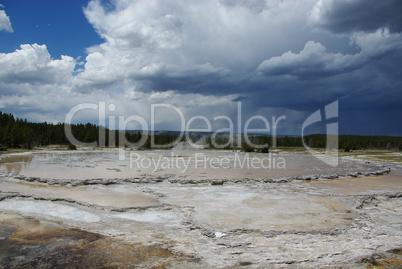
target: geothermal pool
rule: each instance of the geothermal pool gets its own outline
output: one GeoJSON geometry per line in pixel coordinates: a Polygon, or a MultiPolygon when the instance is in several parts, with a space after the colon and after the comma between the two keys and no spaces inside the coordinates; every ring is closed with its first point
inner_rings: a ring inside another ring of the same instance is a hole
{"type": "Polygon", "coordinates": [[[0,169],[7,172],[29,177],[45,179],[79,180],[90,179],[100,179],[157,178],[188,179],[200,182],[204,179],[242,179],[259,178],[272,179],[308,176],[320,177],[337,175],[346,177],[350,173],[367,173],[380,171],[379,166],[365,162],[357,162],[341,159],[336,167],[331,166],[308,154],[272,154],[250,153],[223,151],[129,151],[106,150],[102,151],[89,151],[73,152],[69,151],[49,152],[42,152],[5,156],[0,162],[0,169]]]}
{"type": "Polygon", "coordinates": [[[333,167],[308,154],[264,154],[223,151],[175,151],[130,151],[106,150],[85,150],[81,151],[38,151],[29,153],[0,155],[0,266],[28,266],[39,260],[43,266],[69,264],[63,252],[68,248],[70,254],[77,260],[104,256],[106,251],[111,258],[97,265],[121,267],[128,265],[146,268],[161,266],[168,268],[230,268],[247,265],[251,268],[281,267],[364,266],[374,257],[381,257],[386,261],[401,261],[399,252],[402,247],[402,169],[399,165],[341,159],[338,166],[333,167]],[[20,239],[24,231],[40,237],[45,233],[48,241],[20,239]],[[79,245],[80,251],[91,253],[82,257],[75,252],[79,245]],[[132,255],[142,258],[133,261],[132,255]],[[122,248],[127,255],[120,255],[122,248]]]}

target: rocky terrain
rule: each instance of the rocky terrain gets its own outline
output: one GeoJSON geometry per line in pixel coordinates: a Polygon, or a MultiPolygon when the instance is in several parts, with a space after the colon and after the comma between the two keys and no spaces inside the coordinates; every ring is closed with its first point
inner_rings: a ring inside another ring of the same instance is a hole
{"type": "MultiPolygon", "coordinates": [[[[402,266],[402,168],[396,164],[373,163],[343,159],[336,168],[324,165],[310,155],[296,154],[275,155],[286,160],[286,169],[212,169],[197,169],[194,160],[185,173],[178,172],[177,167],[168,167],[152,173],[151,169],[129,169],[129,160],[117,161],[116,152],[96,153],[39,153],[17,156],[2,155],[0,181],[0,266],[26,268],[63,266],[78,267],[83,264],[90,266],[152,268],[286,268],[347,267],[364,268],[373,266],[389,268],[402,266]],[[97,177],[88,177],[93,170],[97,177]]],[[[232,153],[206,152],[209,157],[225,158],[232,153]]],[[[155,158],[168,153],[140,152],[144,157],[155,158]]],[[[173,158],[192,159],[192,153],[181,153],[173,158]]],[[[256,153],[255,158],[265,158],[256,153]]]]}

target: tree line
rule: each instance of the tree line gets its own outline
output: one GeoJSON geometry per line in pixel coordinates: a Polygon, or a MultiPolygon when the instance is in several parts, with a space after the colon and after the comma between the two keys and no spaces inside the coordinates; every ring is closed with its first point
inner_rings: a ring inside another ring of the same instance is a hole
{"type": "MultiPolygon", "coordinates": [[[[65,134],[63,123],[51,124],[46,122],[42,123],[35,123],[29,122],[25,119],[16,118],[10,113],[2,113],[0,110],[0,144],[9,148],[31,148],[37,146],[46,146],[51,144],[66,145],[71,144],[65,134]]],[[[340,135],[338,138],[338,145],[339,149],[346,151],[362,149],[402,149],[402,137],[378,136],[340,135]]],[[[73,135],[79,142],[88,143],[94,142],[99,146],[99,132],[104,135],[105,146],[118,146],[123,144],[118,141],[122,131],[116,130],[110,130],[102,126],[98,126],[94,124],[89,123],[85,124],[71,124],[71,130],[73,135]]],[[[151,136],[157,145],[167,145],[177,140],[178,135],[158,134],[153,133],[149,134],[138,131],[128,131],[124,133],[125,139],[131,143],[137,143],[146,135],[147,137],[142,148],[147,149],[151,149],[151,136]]],[[[303,147],[303,142],[302,137],[288,136],[276,137],[276,146],[281,147],[303,147]]],[[[304,141],[309,147],[322,148],[326,148],[326,135],[322,134],[313,134],[304,137],[304,141]]],[[[267,144],[272,147],[272,137],[264,135],[255,135],[250,137],[250,141],[254,144],[259,145],[267,144]]],[[[215,141],[215,144],[220,145],[227,144],[229,138],[224,136],[218,136],[215,141]]],[[[214,148],[210,135],[205,141],[210,148],[214,148]]],[[[244,143],[241,146],[243,150],[248,151],[255,150],[244,143]]],[[[228,142],[227,150],[233,148],[228,142]]],[[[267,151],[264,147],[262,151],[267,151]]]]}
{"type": "MultiPolygon", "coordinates": [[[[387,149],[402,150],[402,137],[380,136],[345,135],[338,135],[338,149],[347,152],[352,150],[369,149],[387,149]]],[[[275,139],[277,147],[304,147],[303,141],[310,148],[327,148],[327,136],[324,134],[310,134],[312,135],[307,135],[303,138],[299,136],[292,136],[276,137],[275,139]]],[[[273,140],[271,136],[261,135],[254,135],[249,137],[250,142],[255,145],[269,145],[266,147],[254,147],[245,142],[244,137],[242,140],[241,149],[245,151],[254,151],[265,152],[268,148],[273,146],[273,140]]],[[[215,143],[212,143],[211,138],[207,138],[207,143],[209,148],[218,148],[222,145],[229,145],[224,148],[226,149],[230,149],[234,148],[230,145],[228,136],[216,137],[215,143]]]]}
{"type": "MultiPolygon", "coordinates": [[[[70,143],[65,134],[65,127],[64,123],[50,124],[46,122],[42,123],[35,123],[29,122],[25,119],[16,118],[10,113],[4,113],[0,111],[0,144],[9,148],[32,148],[38,146],[45,146],[53,144],[64,145],[69,145],[70,143]]],[[[118,142],[122,135],[120,130],[110,130],[102,126],[98,126],[94,124],[89,123],[85,124],[70,124],[72,134],[75,139],[83,143],[91,143],[95,142],[98,145],[102,144],[107,147],[116,147],[123,144],[118,142]],[[101,131],[101,139],[105,142],[100,143],[98,135],[101,131]]],[[[143,135],[147,136],[144,144],[142,148],[147,149],[151,149],[151,137],[153,137],[156,145],[164,145],[169,144],[177,139],[177,136],[173,136],[152,134],[145,134],[139,131],[135,132],[129,131],[124,133],[124,137],[128,143],[137,143],[142,139],[143,135]]]]}
{"type": "MultiPolygon", "coordinates": [[[[375,149],[402,150],[402,137],[380,136],[347,135],[338,135],[338,149],[347,152],[352,150],[371,149],[375,149]]],[[[327,136],[324,134],[310,134],[312,135],[307,135],[303,138],[299,136],[297,137],[290,136],[278,137],[276,139],[276,147],[304,147],[303,141],[308,147],[313,148],[327,148],[327,136]]],[[[272,137],[268,136],[253,136],[250,140],[257,145],[267,144],[272,147],[272,137]]]]}

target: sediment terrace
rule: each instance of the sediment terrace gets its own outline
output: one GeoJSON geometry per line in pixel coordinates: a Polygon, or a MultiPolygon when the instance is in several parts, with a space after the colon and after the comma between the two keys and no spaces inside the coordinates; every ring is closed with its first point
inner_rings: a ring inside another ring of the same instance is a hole
{"type": "MultiPolygon", "coordinates": [[[[126,160],[118,161],[118,151],[87,151],[82,152],[41,152],[7,156],[2,154],[0,182],[0,226],[1,266],[33,266],[37,260],[44,265],[64,265],[63,253],[69,253],[78,260],[88,262],[105,254],[106,248],[111,257],[102,263],[113,268],[134,265],[138,267],[199,268],[230,268],[240,266],[255,268],[278,267],[320,267],[324,266],[363,267],[374,262],[385,264],[390,261],[394,264],[401,263],[400,252],[402,245],[402,170],[400,166],[341,159],[337,167],[332,167],[306,154],[274,154],[270,158],[284,158],[286,169],[235,167],[233,152],[209,151],[200,153],[209,158],[229,159],[229,168],[197,167],[195,152],[170,153],[166,151],[134,152],[146,159],[168,158],[173,162],[178,159],[188,160],[189,165],[185,171],[180,167],[130,167],[130,152],[126,153],[126,160]],[[45,224],[49,240],[44,243],[34,236],[28,244],[23,234],[45,224]],[[26,248],[18,248],[18,242],[24,242],[26,248]],[[55,259],[44,259],[50,252],[55,259]],[[136,260],[129,258],[130,254],[140,257],[136,260]],[[78,256],[77,249],[87,254],[78,256]],[[126,256],[117,253],[123,249],[126,256]]],[[[266,158],[266,155],[252,154],[248,158],[266,158]]],[[[246,157],[245,153],[239,153],[240,159],[246,157]]]]}

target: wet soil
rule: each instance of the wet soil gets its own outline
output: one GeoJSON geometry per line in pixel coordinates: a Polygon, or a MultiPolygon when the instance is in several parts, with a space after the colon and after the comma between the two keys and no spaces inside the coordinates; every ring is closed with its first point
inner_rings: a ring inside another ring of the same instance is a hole
{"type": "Polygon", "coordinates": [[[402,268],[402,249],[393,249],[391,250],[384,252],[386,253],[374,254],[369,257],[365,258],[361,259],[362,267],[369,269],[397,269],[402,268]]]}

